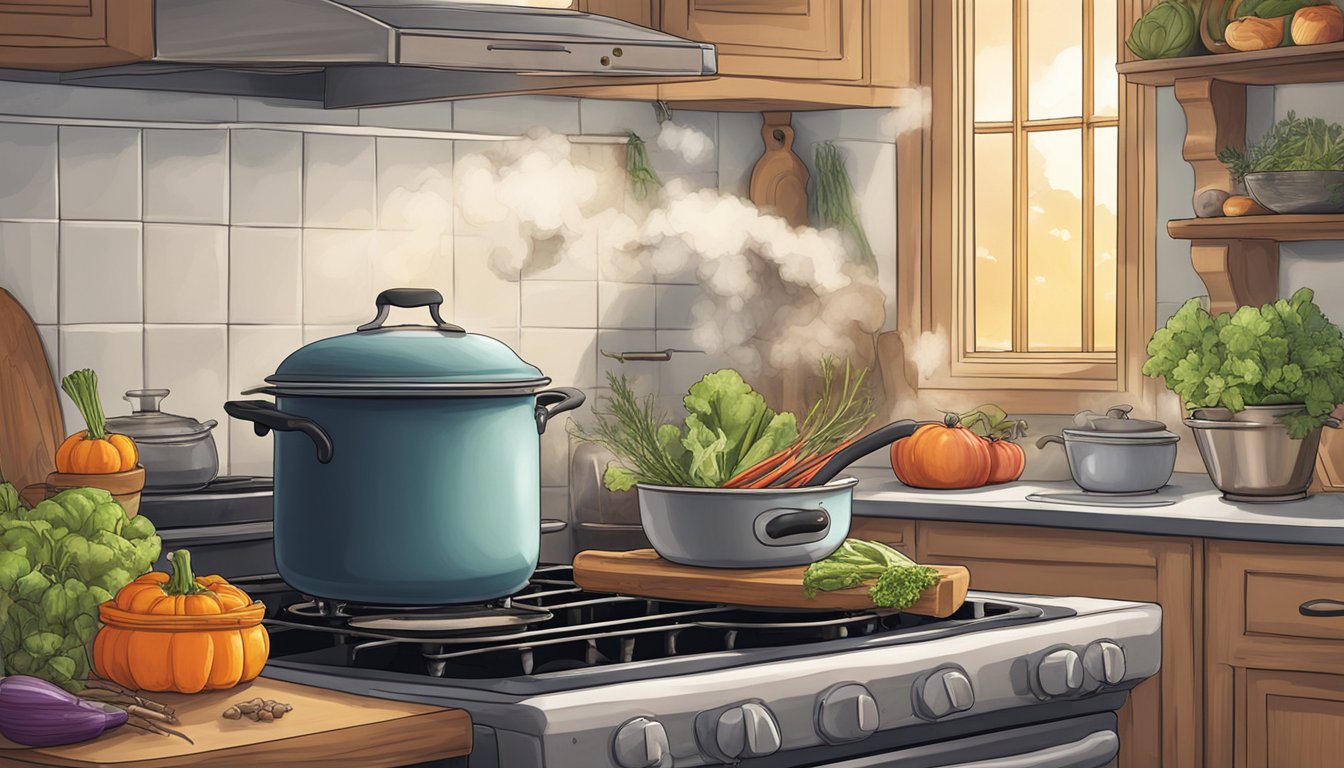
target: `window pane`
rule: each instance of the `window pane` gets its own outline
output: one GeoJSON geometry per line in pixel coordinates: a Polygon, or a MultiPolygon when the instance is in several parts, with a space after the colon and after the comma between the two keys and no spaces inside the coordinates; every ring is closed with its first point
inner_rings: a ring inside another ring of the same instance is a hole
{"type": "Polygon", "coordinates": [[[1013,259],[1013,149],[1012,134],[976,134],[974,141],[975,190],[974,195],[974,272],[975,348],[979,351],[1010,351],[1012,347],[1013,259]]]}
{"type": "Polygon", "coordinates": [[[1114,117],[1118,115],[1118,100],[1119,78],[1116,68],[1117,58],[1117,15],[1116,0],[1094,0],[1093,18],[1095,47],[1094,52],[1094,115],[1114,117]]]}
{"type": "Polygon", "coordinates": [[[1040,119],[1082,116],[1082,62],[1083,0],[1028,0],[1028,46],[1028,119],[1040,119]]]}
{"type": "Polygon", "coordinates": [[[1012,0],[975,0],[973,9],[974,85],[974,115],[977,122],[997,121],[1006,122],[1012,120],[1013,98],[1013,33],[1012,0]]]}
{"type": "Polygon", "coordinates": [[[1116,347],[1117,220],[1118,198],[1117,176],[1118,168],[1118,128],[1111,127],[1097,129],[1094,134],[1094,179],[1095,189],[1093,263],[1094,301],[1093,305],[1094,349],[1100,351],[1114,351],[1116,347]]]}
{"type": "Polygon", "coordinates": [[[1034,351],[1069,351],[1082,349],[1082,154],[1081,129],[1028,133],[1027,138],[1028,194],[1027,229],[1028,349],[1034,351]]]}

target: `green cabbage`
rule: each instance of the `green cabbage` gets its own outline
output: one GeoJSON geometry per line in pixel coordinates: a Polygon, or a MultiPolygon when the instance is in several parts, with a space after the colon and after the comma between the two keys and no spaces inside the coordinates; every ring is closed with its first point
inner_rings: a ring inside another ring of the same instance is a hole
{"type": "Polygon", "coordinates": [[[151,522],[142,516],[128,518],[120,505],[105,490],[88,488],[66,490],[28,510],[10,484],[0,484],[0,655],[5,673],[33,675],[74,690],[89,671],[89,647],[99,627],[97,608],[135,577],[149,571],[161,552],[161,542],[151,522]]]}
{"type": "Polygon", "coordinates": [[[1302,410],[1281,418],[1293,439],[1301,439],[1320,427],[1336,406],[1344,402],[1344,336],[1313,301],[1314,293],[1304,287],[1291,296],[1260,307],[1243,306],[1235,312],[1212,316],[1196,299],[1189,300],[1151,339],[1147,348],[1149,358],[1142,369],[1145,376],[1164,378],[1167,387],[1181,398],[1188,409],[1222,407],[1237,413],[1250,405],[1304,404],[1302,410]]]}
{"type": "Polygon", "coordinates": [[[1200,42],[1196,12],[1187,0],[1163,0],[1148,11],[1135,23],[1127,40],[1127,48],[1142,59],[1172,58],[1190,55],[1196,51],[1200,42]]]}

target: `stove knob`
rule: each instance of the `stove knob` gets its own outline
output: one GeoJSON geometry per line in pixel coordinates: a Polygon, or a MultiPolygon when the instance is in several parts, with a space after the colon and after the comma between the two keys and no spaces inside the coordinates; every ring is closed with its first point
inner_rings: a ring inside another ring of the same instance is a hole
{"type": "Polygon", "coordinates": [[[1116,685],[1123,680],[1126,672],[1126,661],[1123,649],[1117,643],[1106,641],[1099,641],[1091,644],[1086,648],[1083,657],[1084,670],[1088,677],[1100,684],[1116,685]]]}
{"type": "Polygon", "coordinates": [[[673,763],[668,737],[663,725],[657,721],[646,717],[637,717],[621,725],[613,739],[613,754],[616,764],[622,768],[670,768],[673,763]]]}
{"type": "Polygon", "coordinates": [[[928,676],[917,690],[917,705],[927,719],[938,719],[959,712],[970,710],[976,701],[971,682],[964,672],[958,669],[944,669],[928,676]]]}
{"type": "Polygon", "coordinates": [[[719,716],[715,733],[715,742],[720,752],[731,759],[766,756],[777,752],[781,745],[781,735],[777,724],[769,709],[763,704],[749,702],[726,710],[719,716]]]}
{"type": "Polygon", "coordinates": [[[1038,665],[1036,676],[1041,689],[1047,696],[1063,696],[1079,690],[1083,684],[1083,671],[1080,657],[1074,650],[1062,649],[1047,654],[1038,665]]]}
{"type": "Polygon", "coordinates": [[[876,702],[867,688],[858,684],[844,684],[822,695],[818,710],[818,730],[828,742],[835,744],[860,740],[874,733],[879,728],[879,716],[876,702]]]}

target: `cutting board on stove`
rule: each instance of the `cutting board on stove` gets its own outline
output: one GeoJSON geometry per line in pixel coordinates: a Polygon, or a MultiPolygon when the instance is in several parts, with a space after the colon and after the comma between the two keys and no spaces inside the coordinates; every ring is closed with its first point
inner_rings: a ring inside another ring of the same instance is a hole
{"type": "Polygon", "coordinates": [[[28,313],[8,291],[0,288],[0,476],[20,490],[31,484],[43,482],[54,469],[54,455],[64,436],[64,425],[55,384],[39,335],[28,313]]]}
{"type": "MultiPolygon", "coordinates": [[[[815,599],[806,597],[801,586],[805,566],[750,569],[705,568],[676,564],[663,559],[651,549],[620,552],[591,550],[578,553],[573,560],[574,580],[580,587],[592,591],[671,600],[769,608],[832,610],[865,610],[875,607],[867,595],[867,587],[816,593],[815,599]]],[[[933,565],[942,577],[938,583],[924,592],[918,601],[903,612],[941,618],[952,615],[965,601],[969,587],[970,572],[963,566],[933,565]]]]}

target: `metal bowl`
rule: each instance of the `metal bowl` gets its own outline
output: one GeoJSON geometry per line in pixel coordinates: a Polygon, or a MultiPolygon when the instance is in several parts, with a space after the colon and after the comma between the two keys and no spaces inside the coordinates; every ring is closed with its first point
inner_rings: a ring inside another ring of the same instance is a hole
{"type": "MultiPolygon", "coordinates": [[[[1248,502],[1278,502],[1305,498],[1312,480],[1321,432],[1319,428],[1301,440],[1292,439],[1278,417],[1301,409],[1301,405],[1251,406],[1227,419],[1228,413],[1220,409],[1196,411],[1193,418],[1183,421],[1192,430],[1206,468],[1214,484],[1228,500],[1248,502]]],[[[1332,419],[1330,424],[1337,427],[1338,423],[1332,419]]]]}
{"type": "Polygon", "coordinates": [[[1344,171],[1276,171],[1246,174],[1244,180],[1248,193],[1258,203],[1276,213],[1289,214],[1344,213],[1344,171]]]}

